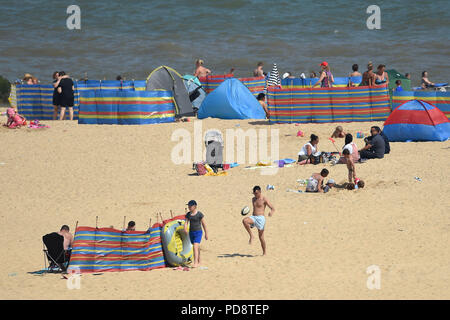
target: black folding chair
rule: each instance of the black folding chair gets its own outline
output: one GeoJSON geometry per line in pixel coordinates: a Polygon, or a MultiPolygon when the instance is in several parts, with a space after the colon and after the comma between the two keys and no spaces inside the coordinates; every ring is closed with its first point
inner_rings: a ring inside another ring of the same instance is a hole
{"type": "Polygon", "coordinates": [[[69,263],[70,257],[70,250],[64,250],[64,237],[56,232],[52,232],[43,236],[43,247],[44,254],[46,258],[45,263],[45,270],[50,273],[55,273],[66,272],[69,263]],[[47,268],[47,259],[49,264],[48,270],[47,268]]]}

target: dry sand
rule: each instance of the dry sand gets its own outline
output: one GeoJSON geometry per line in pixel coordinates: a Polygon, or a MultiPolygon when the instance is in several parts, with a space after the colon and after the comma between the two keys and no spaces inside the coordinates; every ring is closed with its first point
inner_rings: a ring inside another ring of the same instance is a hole
{"type": "MultiPolygon", "coordinates": [[[[311,165],[283,168],[274,176],[261,175],[259,171],[243,169],[246,164],[230,170],[228,176],[214,177],[191,176],[192,164],[174,165],[171,161],[171,150],[177,144],[170,140],[173,130],[182,127],[193,133],[193,122],[140,126],[79,125],[75,122],[47,122],[52,128],[43,130],[0,128],[2,146],[0,156],[1,207],[0,299],[383,299],[450,299],[449,234],[450,230],[449,205],[449,172],[450,142],[406,143],[391,143],[392,152],[381,160],[373,160],[356,166],[357,173],[366,183],[366,188],[357,191],[333,190],[326,194],[300,194],[285,192],[289,188],[297,188],[296,180],[307,178],[324,167],[311,165]],[[185,202],[196,198],[209,226],[210,240],[201,243],[203,265],[209,270],[174,271],[170,268],[145,272],[104,273],[100,275],[83,274],[80,290],[69,290],[59,274],[39,276],[26,274],[43,268],[42,235],[57,230],[63,224],[69,224],[73,230],[78,219],[80,226],[95,226],[95,217],[99,215],[99,226],[122,228],[123,216],[136,221],[138,230],[146,230],[150,216],[155,219],[155,212],[160,211],[167,218],[171,209],[178,214],[184,213],[185,202]],[[243,206],[251,204],[251,187],[259,184],[276,208],[274,216],[268,219],[266,231],[268,254],[262,258],[259,242],[248,246],[248,236],[242,226],[240,211],[243,206]],[[381,270],[381,290],[368,290],[366,268],[377,264],[381,270]],[[276,186],[274,191],[264,191],[267,183],[276,186]],[[191,284],[197,284],[194,293],[191,284]]],[[[295,137],[299,128],[307,134],[316,133],[321,139],[319,144],[321,151],[334,151],[334,147],[327,138],[337,124],[277,125],[269,126],[260,122],[208,119],[202,122],[204,131],[209,128],[229,128],[280,129],[280,158],[294,157],[307,138],[295,137]]],[[[353,134],[359,147],[363,147],[363,139],[356,139],[357,130],[368,132],[371,125],[380,123],[343,123],[344,128],[353,134]]],[[[345,182],[347,178],[346,166],[326,164],[336,182],[345,182]]],[[[341,139],[336,143],[342,148],[341,139]]]]}

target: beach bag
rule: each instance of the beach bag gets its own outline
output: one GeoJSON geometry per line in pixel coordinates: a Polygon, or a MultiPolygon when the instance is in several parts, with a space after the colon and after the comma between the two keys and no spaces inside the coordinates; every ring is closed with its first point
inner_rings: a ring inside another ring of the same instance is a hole
{"type": "Polygon", "coordinates": [[[195,163],[194,166],[196,171],[198,175],[205,175],[207,172],[207,170],[204,164],[202,163],[195,163]]]}

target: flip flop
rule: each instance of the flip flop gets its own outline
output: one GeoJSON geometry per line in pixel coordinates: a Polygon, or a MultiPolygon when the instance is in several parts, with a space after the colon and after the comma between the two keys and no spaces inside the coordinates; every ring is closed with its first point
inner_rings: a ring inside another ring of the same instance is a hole
{"type": "Polygon", "coordinates": [[[189,267],[185,267],[181,270],[186,271],[190,271],[190,268],[189,267]]]}

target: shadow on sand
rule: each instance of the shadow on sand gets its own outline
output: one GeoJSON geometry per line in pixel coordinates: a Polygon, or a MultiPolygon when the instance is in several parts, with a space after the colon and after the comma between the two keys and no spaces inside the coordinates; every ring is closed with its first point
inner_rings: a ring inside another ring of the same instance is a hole
{"type": "Polygon", "coordinates": [[[252,121],[248,122],[248,124],[253,125],[272,125],[275,123],[271,123],[267,120],[261,120],[259,121],[252,121]]]}
{"type": "Polygon", "coordinates": [[[232,253],[234,254],[223,254],[216,256],[219,258],[226,258],[243,257],[256,257],[253,255],[248,255],[236,253],[232,253]]]}

